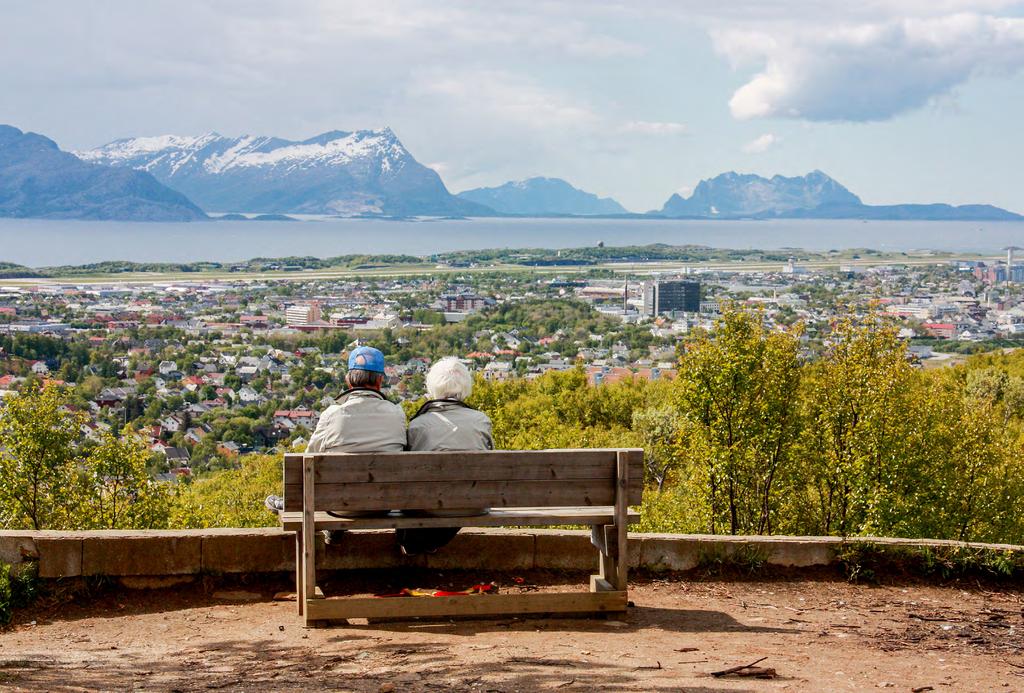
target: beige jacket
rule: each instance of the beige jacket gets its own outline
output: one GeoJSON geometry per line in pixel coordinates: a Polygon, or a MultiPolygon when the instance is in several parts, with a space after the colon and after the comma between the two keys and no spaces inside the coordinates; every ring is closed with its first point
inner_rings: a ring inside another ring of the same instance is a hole
{"type": "Polygon", "coordinates": [[[492,431],[491,422],[487,415],[477,410],[468,408],[452,402],[437,401],[430,404],[425,412],[414,418],[409,424],[408,437],[409,449],[415,451],[441,451],[486,450],[493,449],[492,431]]]}
{"type": "Polygon", "coordinates": [[[321,452],[399,452],[406,448],[406,418],[401,407],[368,391],[356,390],[341,397],[336,404],[329,407],[323,412],[306,448],[306,453],[321,452]]]}
{"type": "MultiPolygon", "coordinates": [[[[492,429],[491,422],[488,416],[482,412],[452,402],[434,401],[428,406],[427,410],[410,420],[408,433],[409,449],[413,451],[442,451],[493,450],[492,429]]],[[[471,516],[486,513],[486,508],[452,508],[444,510],[426,511],[421,514],[432,516],[445,517],[471,516]]]]}

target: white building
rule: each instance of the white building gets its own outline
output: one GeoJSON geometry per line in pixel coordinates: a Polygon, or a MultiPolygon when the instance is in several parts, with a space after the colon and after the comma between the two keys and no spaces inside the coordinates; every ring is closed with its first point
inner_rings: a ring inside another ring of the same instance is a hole
{"type": "Polygon", "coordinates": [[[286,323],[290,326],[301,326],[313,324],[321,321],[321,312],[319,302],[313,301],[307,303],[291,305],[286,308],[286,323]]]}

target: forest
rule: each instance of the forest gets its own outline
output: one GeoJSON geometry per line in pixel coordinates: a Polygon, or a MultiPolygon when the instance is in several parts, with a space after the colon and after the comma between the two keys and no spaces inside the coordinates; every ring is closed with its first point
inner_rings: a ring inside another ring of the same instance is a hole
{"type": "MultiPolygon", "coordinates": [[[[643,447],[647,472],[640,530],[666,532],[923,537],[1024,544],[1024,354],[996,352],[972,357],[962,366],[930,370],[916,368],[895,328],[872,313],[836,323],[819,349],[808,350],[799,323],[781,330],[766,328],[759,312],[727,308],[712,332],[693,332],[681,346],[677,379],[589,385],[582,368],[499,382],[478,380],[470,402],[492,417],[496,447],[510,449],[581,447],[643,447]]],[[[273,525],[276,519],[261,506],[264,496],[280,491],[280,455],[242,456],[239,469],[215,472],[175,486],[151,482],[145,468],[147,450],[127,431],[95,441],[84,440],[80,418],[60,389],[51,387],[10,397],[0,415],[0,528],[46,529],[247,526],[273,525]]]]}

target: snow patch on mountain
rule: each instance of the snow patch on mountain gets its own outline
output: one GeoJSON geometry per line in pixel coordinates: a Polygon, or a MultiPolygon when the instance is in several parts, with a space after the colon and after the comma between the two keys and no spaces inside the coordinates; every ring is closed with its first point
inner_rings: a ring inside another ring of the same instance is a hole
{"type": "Polygon", "coordinates": [[[84,161],[148,171],[172,188],[180,190],[208,210],[267,213],[422,214],[426,215],[493,214],[492,210],[451,196],[436,173],[418,163],[389,128],[371,130],[326,132],[303,141],[291,141],[275,137],[248,135],[231,138],[213,132],[197,136],[167,135],[121,139],[89,151],[75,152],[84,161]]]}

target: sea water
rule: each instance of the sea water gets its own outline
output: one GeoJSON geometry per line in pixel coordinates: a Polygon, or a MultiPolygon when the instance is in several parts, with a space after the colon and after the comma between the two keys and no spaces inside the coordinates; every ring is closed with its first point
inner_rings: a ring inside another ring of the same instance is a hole
{"type": "Polygon", "coordinates": [[[602,242],[607,246],[655,244],[694,244],[721,248],[770,250],[796,248],[818,251],[869,248],[884,251],[938,250],[959,253],[997,253],[1007,245],[1024,245],[1024,222],[958,222],[823,220],[716,221],[636,219],[554,219],[498,218],[415,220],[326,219],[297,221],[216,221],[183,223],[0,219],[0,260],[38,267],[115,260],[144,262],[239,261],[257,257],[311,256],[324,257],[348,254],[401,254],[424,255],[446,251],[495,248],[564,248],[592,246],[602,242]]]}

